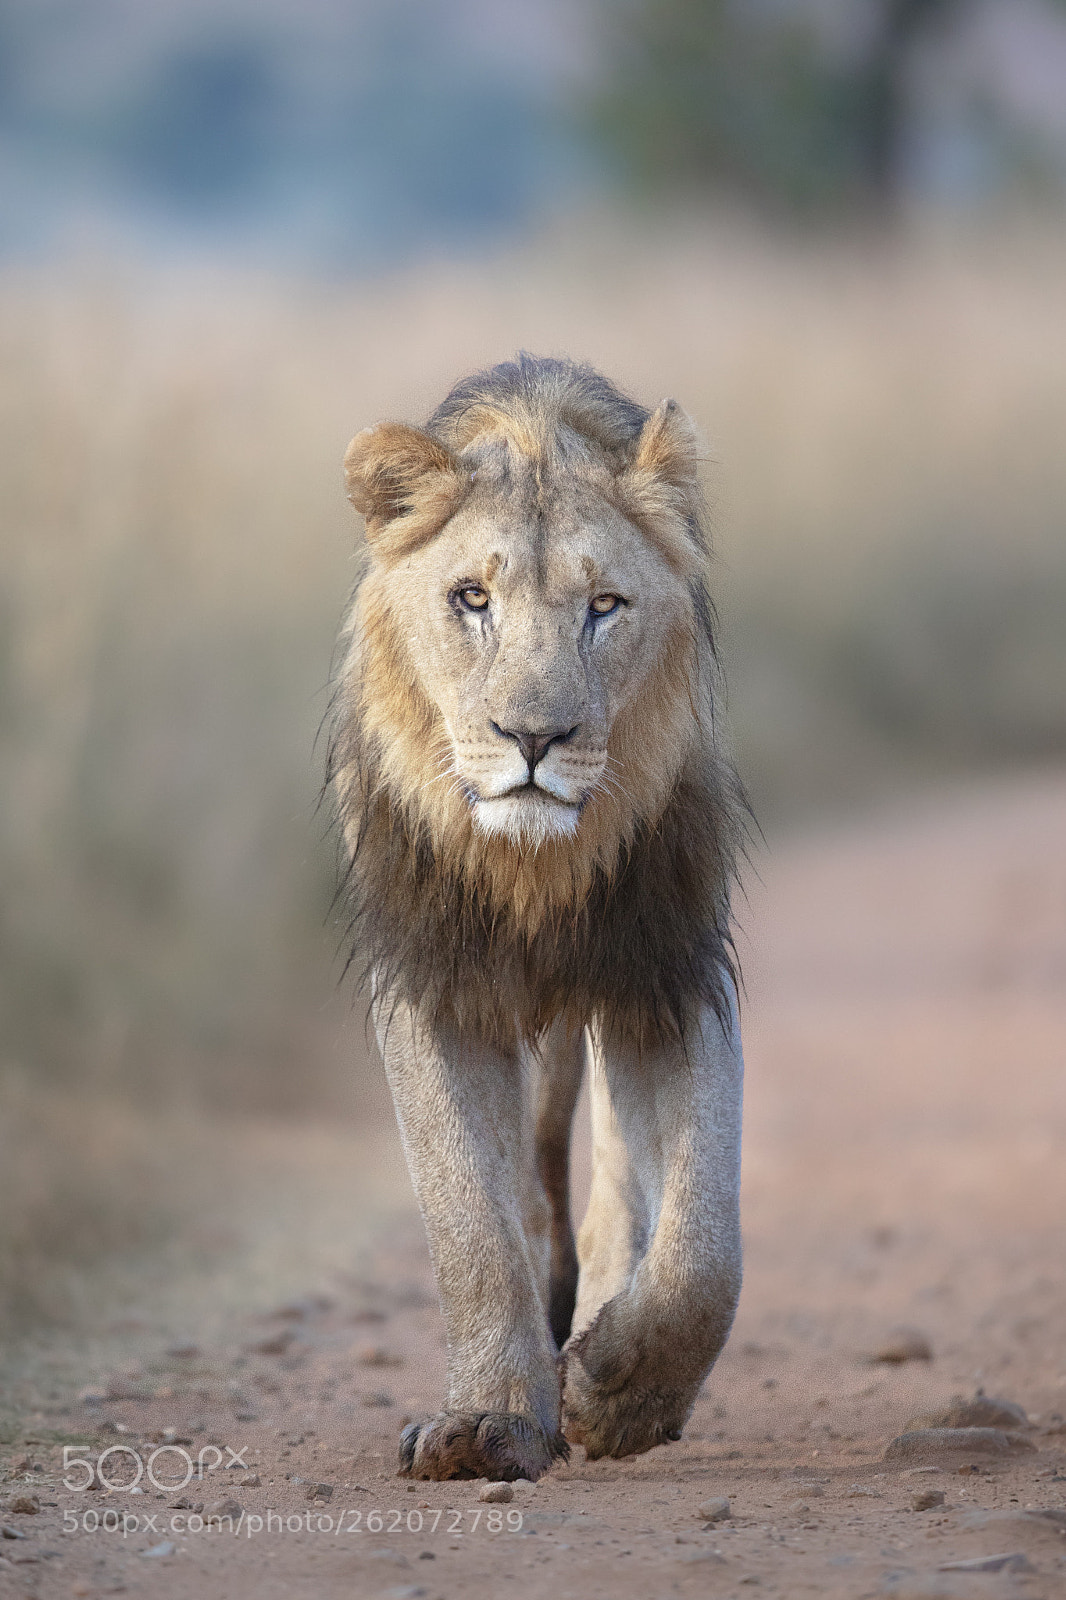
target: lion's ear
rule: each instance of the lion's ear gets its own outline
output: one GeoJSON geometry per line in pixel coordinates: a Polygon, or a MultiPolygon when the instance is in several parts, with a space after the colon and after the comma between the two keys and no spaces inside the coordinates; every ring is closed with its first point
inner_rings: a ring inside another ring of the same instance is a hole
{"type": "Polygon", "coordinates": [[[700,456],[700,443],[695,424],[673,399],[664,399],[650,416],[641,430],[630,465],[632,471],[645,472],[681,490],[693,490],[697,487],[700,456]]]}
{"type": "Polygon", "coordinates": [[[349,445],[343,462],[348,496],[355,509],[365,515],[367,537],[371,545],[380,540],[408,548],[434,533],[454,508],[460,493],[461,480],[451,453],[439,442],[419,429],[401,423],[385,423],[359,432],[349,445]],[[402,519],[403,526],[390,531],[390,525],[402,519]]]}
{"type": "Polygon", "coordinates": [[[683,410],[672,400],[663,400],[646,421],[625,465],[615,480],[615,491],[620,509],[644,528],[676,571],[688,576],[698,573],[705,558],[704,536],[702,530],[702,502],[698,479],[700,444],[695,426],[683,410]]]}

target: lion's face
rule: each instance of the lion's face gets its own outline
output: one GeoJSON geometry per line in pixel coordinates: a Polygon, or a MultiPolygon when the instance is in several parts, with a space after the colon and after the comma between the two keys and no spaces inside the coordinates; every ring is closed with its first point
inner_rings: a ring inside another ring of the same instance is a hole
{"type": "Polygon", "coordinates": [[[509,881],[495,846],[523,854],[551,839],[569,864],[559,881],[562,895],[595,860],[608,866],[639,821],[655,821],[710,710],[700,674],[696,602],[703,552],[691,534],[695,463],[691,424],[666,402],[626,452],[612,454],[565,427],[540,449],[491,427],[457,450],[418,430],[388,423],[356,437],[346,458],[350,496],[366,514],[369,561],[358,595],[352,681],[360,683],[362,744],[373,753],[379,782],[447,850],[467,857],[480,839],[498,868],[497,885],[509,881]]]}
{"type": "Polygon", "coordinates": [[[563,485],[538,509],[521,482],[505,494],[498,478],[483,467],[471,498],[434,539],[392,571],[390,610],[403,619],[408,651],[422,689],[438,710],[448,737],[441,777],[457,781],[479,830],[528,844],[574,833],[592,796],[626,780],[617,757],[611,757],[612,730],[650,676],[691,603],[684,585],[642,533],[589,487],[563,485]]]}

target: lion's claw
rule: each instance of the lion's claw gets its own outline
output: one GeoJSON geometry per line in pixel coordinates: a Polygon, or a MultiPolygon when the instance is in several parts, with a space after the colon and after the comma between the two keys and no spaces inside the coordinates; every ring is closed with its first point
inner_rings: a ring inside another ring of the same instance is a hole
{"type": "Polygon", "coordinates": [[[548,1435],[531,1416],[518,1413],[443,1412],[426,1421],[410,1423],[401,1433],[399,1475],[422,1479],[465,1479],[485,1477],[496,1482],[525,1478],[535,1481],[551,1468],[556,1460],[568,1458],[569,1446],[562,1434],[548,1435]]]}

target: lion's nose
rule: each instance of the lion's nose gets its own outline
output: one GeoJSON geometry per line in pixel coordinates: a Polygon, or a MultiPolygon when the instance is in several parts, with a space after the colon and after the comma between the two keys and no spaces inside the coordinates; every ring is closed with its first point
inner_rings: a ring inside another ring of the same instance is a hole
{"type": "Polygon", "coordinates": [[[560,728],[552,730],[524,731],[503,728],[493,722],[493,729],[503,737],[513,739],[518,745],[527,763],[531,777],[550,745],[565,742],[577,731],[577,724],[566,729],[560,728]]]}

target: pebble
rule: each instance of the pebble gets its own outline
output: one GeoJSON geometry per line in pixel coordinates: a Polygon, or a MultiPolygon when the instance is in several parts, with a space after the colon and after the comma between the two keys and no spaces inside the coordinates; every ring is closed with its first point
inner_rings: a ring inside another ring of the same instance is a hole
{"type": "Polygon", "coordinates": [[[789,1513],[793,1515],[801,1515],[810,1511],[810,1505],[805,1501],[801,1499],[791,1503],[788,1508],[789,1513]]]}
{"type": "Polygon", "coordinates": [[[127,1376],[121,1375],[114,1375],[108,1379],[106,1386],[106,1399],[111,1400],[139,1400],[148,1398],[144,1383],[127,1376]]]}
{"type": "Polygon", "coordinates": [[[175,1549],[174,1543],[170,1541],[164,1541],[140,1553],[143,1558],[164,1558],[173,1554],[175,1549]]]}
{"type": "Polygon", "coordinates": [[[313,1502],[327,1502],[331,1500],[334,1492],[334,1485],[329,1483],[321,1482],[310,1485],[306,1492],[306,1500],[313,1502]]]}
{"type": "Polygon", "coordinates": [[[0,1537],[9,1540],[26,1540],[29,1535],[9,1525],[5,1524],[0,1526],[0,1537]]]}
{"type": "Polygon", "coordinates": [[[241,1506],[234,1498],[226,1497],[214,1502],[208,1506],[206,1514],[208,1520],[219,1518],[240,1517],[242,1510],[241,1506]]]}
{"type": "Polygon", "coordinates": [[[916,1417],[906,1424],[905,1431],[939,1428],[955,1429],[976,1427],[1012,1430],[1029,1427],[1030,1423],[1024,1408],[1012,1402],[978,1394],[971,1401],[955,1395],[947,1408],[939,1412],[916,1417]]]}
{"type": "Polygon", "coordinates": [[[283,1355],[295,1340],[295,1334],[291,1329],[285,1328],[263,1340],[254,1343],[246,1347],[253,1353],[267,1355],[283,1355]]]}
{"type": "Polygon", "coordinates": [[[911,1501],[911,1509],[916,1512],[925,1511],[944,1505],[946,1492],[934,1489],[926,1489],[914,1495],[911,1501]]]}
{"type": "Polygon", "coordinates": [[[943,1455],[1003,1455],[1036,1449],[1030,1440],[1021,1435],[991,1428],[931,1428],[906,1431],[891,1441],[884,1451],[883,1459],[887,1461],[932,1454],[943,1455]]]}
{"type": "Polygon", "coordinates": [[[872,1359],[873,1363],[900,1364],[913,1360],[929,1361],[933,1360],[933,1351],[929,1340],[920,1330],[902,1327],[894,1330],[887,1340],[873,1354],[872,1359]]]}
{"type": "Polygon", "coordinates": [[[479,1501],[487,1503],[510,1503],[514,1497],[514,1491],[510,1482],[489,1482],[479,1492],[479,1501]]]}
{"type": "Polygon", "coordinates": [[[1042,1529],[1058,1539],[1066,1536],[1066,1510],[1054,1508],[1030,1508],[1012,1507],[991,1510],[976,1508],[964,1514],[961,1525],[966,1530],[978,1528],[1001,1528],[1005,1537],[1016,1535],[1021,1527],[1028,1533],[1035,1529],[1042,1529]]]}
{"type": "Polygon", "coordinates": [[[715,1497],[702,1502],[697,1508],[697,1515],[706,1522],[711,1523],[728,1519],[731,1515],[731,1508],[728,1498],[722,1497],[715,1497]]]}
{"type": "Polygon", "coordinates": [[[942,1563],[938,1570],[977,1573],[995,1573],[1003,1571],[1031,1573],[1036,1570],[1021,1551],[1005,1553],[942,1563]]]}
{"type": "Polygon", "coordinates": [[[40,1501],[38,1495],[18,1495],[9,1503],[8,1510],[15,1514],[26,1514],[31,1515],[38,1514],[40,1510],[40,1501]]]}
{"type": "Polygon", "coordinates": [[[252,1472],[242,1477],[239,1481],[240,1486],[244,1487],[253,1488],[261,1487],[261,1479],[258,1473],[252,1472]]]}
{"type": "Polygon", "coordinates": [[[356,1359],[363,1365],[378,1367],[400,1367],[403,1363],[401,1357],[380,1346],[364,1346],[356,1354],[356,1359]]]}

